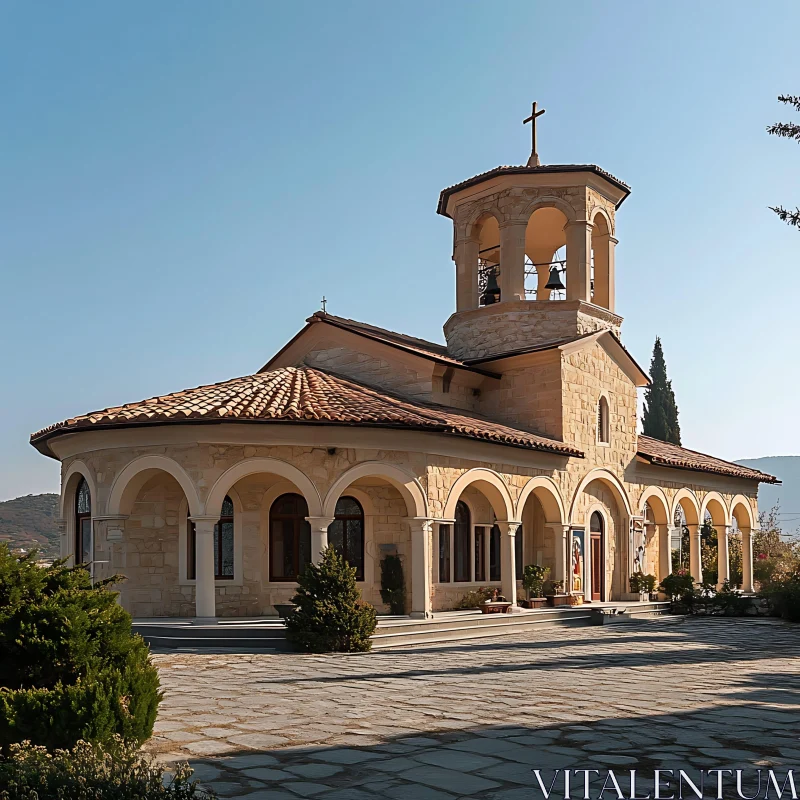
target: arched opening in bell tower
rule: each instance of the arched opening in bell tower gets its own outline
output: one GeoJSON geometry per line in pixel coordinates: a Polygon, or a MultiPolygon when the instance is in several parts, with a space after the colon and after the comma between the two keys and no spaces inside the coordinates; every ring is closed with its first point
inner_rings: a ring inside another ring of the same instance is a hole
{"type": "Polygon", "coordinates": [[[616,241],[612,235],[608,217],[602,212],[597,210],[592,217],[591,248],[591,262],[592,266],[591,287],[591,302],[595,305],[614,311],[614,255],[613,251],[616,241]]]}
{"type": "Polygon", "coordinates": [[[535,209],[529,217],[525,231],[525,287],[526,299],[541,301],[565,299],[567,278],[566,263],[566,235],[565,230],[568,220],[564,213],[558,208],[549,206],[535,209]]]}

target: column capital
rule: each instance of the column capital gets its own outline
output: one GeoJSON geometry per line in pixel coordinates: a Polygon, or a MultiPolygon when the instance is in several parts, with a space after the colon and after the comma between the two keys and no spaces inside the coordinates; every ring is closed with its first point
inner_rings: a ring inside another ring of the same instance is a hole
{"type": "Polygon", "coordinates": [[[212,534],[215,527],[219,521],[219,516],[201,515],[191,516],[188,518],[195,524],[195,531],[197,535],[212,534]]]}
{"type": "Polygon", "coordinates": [[[564,230],[572,228],[582,227],[587,230],[593,230],[594,226],[590,220],[572,220],[567,222],[564,226],[564,230]]]}
{"type": "Polygon", "coordinates": [[[424,532],[428,533],[432,531],[434,522],[439,522],[439,520],[433,520],[432,518],[424,517],[404,517],[403,522],[407,523],[412,532],[424,532]]]}
{"type": "Polygon", "coordinates": [[[308,516],[304,518],[313,528],[326,530],[335,519],[335,517],[321,516],[308,516]]]}
{"type": "Polygon", "coordinates": [[[505,533],[509,536],[514,537],[517,531],[522,524],[522,521],[497,521],[496,523],[502,532],[504,527],[506,528],[505,533]]]}

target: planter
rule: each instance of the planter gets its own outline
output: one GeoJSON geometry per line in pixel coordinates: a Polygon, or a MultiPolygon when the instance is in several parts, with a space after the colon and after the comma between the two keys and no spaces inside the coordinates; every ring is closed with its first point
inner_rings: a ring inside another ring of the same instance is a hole
{"type": "Polygon", "coordinates": [[[294,611],[296,607],[295,605],[290,603],[284,604],[274,604],[274,607],[278,615],[281,619],[286,620],[294,611]]]}
{"type": "Polygon", "coordinates": [[[563,594],[557,595],[551,595],[546,597],[547,603],[549,607],[565,606],[569,605],[569,595],[563,594]]]}
{"type": "Polygon", "coordinates": [[[488,601],[481,605],[481,610],[483,614],[502,613],[506,613],[510,610],[512,603],[505,601],[488,601]]]}
{"type": "Polygon", "coordinates": [[[535,609],[544,607],[547,603],[547,598],[543,597],[533,598],[521,601],[522,607],[528,609],[535,609]]]}

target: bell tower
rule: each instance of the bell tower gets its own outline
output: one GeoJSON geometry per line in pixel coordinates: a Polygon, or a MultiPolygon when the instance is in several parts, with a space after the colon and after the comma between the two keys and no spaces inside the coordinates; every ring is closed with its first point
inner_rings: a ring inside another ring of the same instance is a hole
{"type": "Polygon", "coordinates": [[[611,329],[618,335],[622,320],[614,311],[614,282],[615,212],[631,191],[628,186],[595,165],[541,165],[536,150],[535,125],[538,114],[535,103],[532,116],[524,121],[533,124],[532,153],[527,165],[498,167],[441,191],[437,212],[453,220],[454,238],[453,260],[456,266],[456,311],[444,326],[449,351],[460,360],[481,359],[574,337],[600,329],[611,329]]]}

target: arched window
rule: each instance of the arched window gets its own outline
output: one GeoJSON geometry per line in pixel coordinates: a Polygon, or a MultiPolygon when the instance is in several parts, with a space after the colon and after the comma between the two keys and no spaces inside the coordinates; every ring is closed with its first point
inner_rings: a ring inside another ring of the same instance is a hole
{"type": "Polygon", "coordinates": [[[610,443],[609,405],[606,397],[601,397],[598,404],[597,417],[597,440],[601,443],[610,443]]]}
{"type": "Polygon", "coordinates": [[[335,519],[328,527],[328,542],[350,565],[356,569],[356,581],[364,581],[364,514],[361,505],[353,497],[341,497],[338,501],[335,508],[335,519]]]}
{"type": "Polygon", "coordinates": [[[76,490],[75,503],[75,537],[74,560],[75,564],[89,564],[93,559],[91,511],[91,496],[89,487],[85,478],[81,478],[76,490]]]}
{"type": "Polygon", "coordinates": [[[311,528],[307,520],[308,508],[305,498],[298,494],[285,494],[276,499],[270,510],[270,530],[269,573],[271,581],[295,582],[297,577],[311,560],[311,528]]]}
{"type": "Polygon", "coordinates": [[[470,565],[471,515],[468,507],[463,501],[459,501],[456,506],[455,515],[453,547],[454,573],[454,582],[466,582],[470,580],[470,565]]]}
{"type": "MultiPolygon", "coordinates": [[[[214,558],[214,574],[215,580],[232,580],[234,576],[234,507],[230,497],[226,496],[223,502],[219,522],[215,524],[213,540],[214,558]]],[[[196,529],[194,523],[190,518],[187,523],[187,579],[196,579],[196,529]]]]}
{"type": "Polygon", "coordinates": [[[590,521],[590,532],[603,534],[603,518],[599,512],[596,511],[592,513],[590,521]]]}

